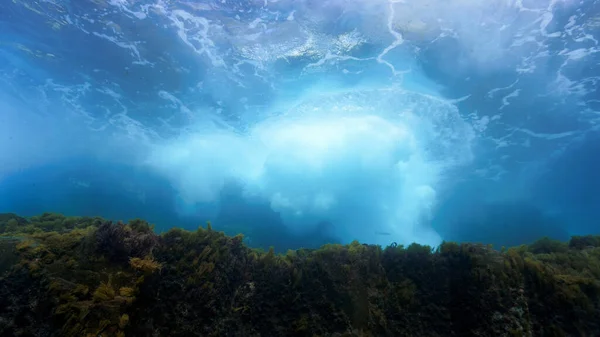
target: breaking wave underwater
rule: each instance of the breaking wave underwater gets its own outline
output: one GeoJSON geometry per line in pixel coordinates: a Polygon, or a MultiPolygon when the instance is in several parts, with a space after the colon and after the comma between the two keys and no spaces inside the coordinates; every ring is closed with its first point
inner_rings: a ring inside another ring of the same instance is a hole
{"type": "Polygon", "coordinates": [[[247,1],[89,1],[25,0],[0,3],[0,210],[30,215],[50,211],[124,219],[142,216],[160,227],[191,226],[210,219],[217,228],[249,234],[251,245],[275,245],[280,249],[356,240],[380,244],[417,242],[433,245],[449,240],[521,244],[543,235],[557,237],[598,230],[599,149],[600,1],[538,0],[366,1],[362,0],[302,1],[273,0],[247,1]]]}

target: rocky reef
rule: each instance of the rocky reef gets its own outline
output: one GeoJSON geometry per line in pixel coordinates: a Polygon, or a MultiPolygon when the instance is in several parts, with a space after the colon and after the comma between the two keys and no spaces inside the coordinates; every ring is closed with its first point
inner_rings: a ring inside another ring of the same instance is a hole
{"type": "Polygon", "coordinates": [[[394,244],[385,248],[354,242],[348,245],[327,245],[315,250],[302,249],[281,254],[245,247],[242,235],[230,237],[212,229],[210,223],[192,232],[174,228],[158,236],[148,222],[138,219],[125,223],[114,223],[100,218],[70,217],[48,213],[28,219],[11,214],[0,214],[0,336],[600,336],[600,236],[572,237],[568,243],[544,238],[530,245],[497,250],[485,245],[446,242],[435,248],[415,244],[405,247],[394,244]]]}

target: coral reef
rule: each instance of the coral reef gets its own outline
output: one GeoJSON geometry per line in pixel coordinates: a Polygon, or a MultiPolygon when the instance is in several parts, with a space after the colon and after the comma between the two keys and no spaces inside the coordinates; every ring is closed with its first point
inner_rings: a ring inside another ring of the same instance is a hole
{"type": "Polygon", "coordinates": [[[407,247],[394,244],[385,248],[353,242],[348,245],[329,244],[314,250],[302,249],[281,254],[245,247],[242,235],[230,237],[207,226],[192,232],[175,228],[158,236],[147,222],[137,219],[126,223],[113,223],[100,218],[70,217],[48,213],[27,219],[11,214],[0,214],[0,336],[599,336],[600,329],[600,236],[574,237],[567,243],[544,238],[530,245],[497,250],[485,245],[446,242],[436,248],[414,244],[407,247]]]}

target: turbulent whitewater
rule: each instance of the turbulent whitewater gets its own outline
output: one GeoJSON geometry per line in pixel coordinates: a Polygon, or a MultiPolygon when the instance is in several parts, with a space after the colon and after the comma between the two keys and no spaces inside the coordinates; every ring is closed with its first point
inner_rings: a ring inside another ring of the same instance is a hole
{"type": "Polygon", "coordinates": [[[220,1],[113,0],[101,1],[17,0],[0,3],[0,210],[28,215],[48,211],[122,219],[143,217],[163,228],[212,220],[216,227],[245,232],[257,245],[277,243],[294,246],[292,238],[318,234],[343,242],[439,244],[443,239],[521,244],[543,235],[563,238],[570,234],[598,231],[600,173],[600,94],[600,1],[540,0],[443,0],[220,1]],[[280,233],[267,241],[268,233],[280,233]]]}

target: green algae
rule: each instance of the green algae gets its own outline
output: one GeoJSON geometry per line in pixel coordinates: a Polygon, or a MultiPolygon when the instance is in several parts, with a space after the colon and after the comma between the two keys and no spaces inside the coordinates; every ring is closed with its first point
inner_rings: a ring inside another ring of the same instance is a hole
{"type": "Polygon", "coordinates": [[[532,244],[497,251],[486,245],[445,242],[436,248],[419,245],[381,247],[353,242],[348,245],[329,244],[315,250],[302,249],[281,255],[245,247],[242,235],[230,237],[207,226],[194,231],[173,229],[161,235],[155,234],[151,225],[139,219],[125,223],[113,223],[100,218],[65,217],[58,214],[47,213],[30,219],[1,215],[0,258],[0,335],[15,336],[395,336],[600,336],[600,236],[573,237],[568,243],[543,238],[532,244]]]}

